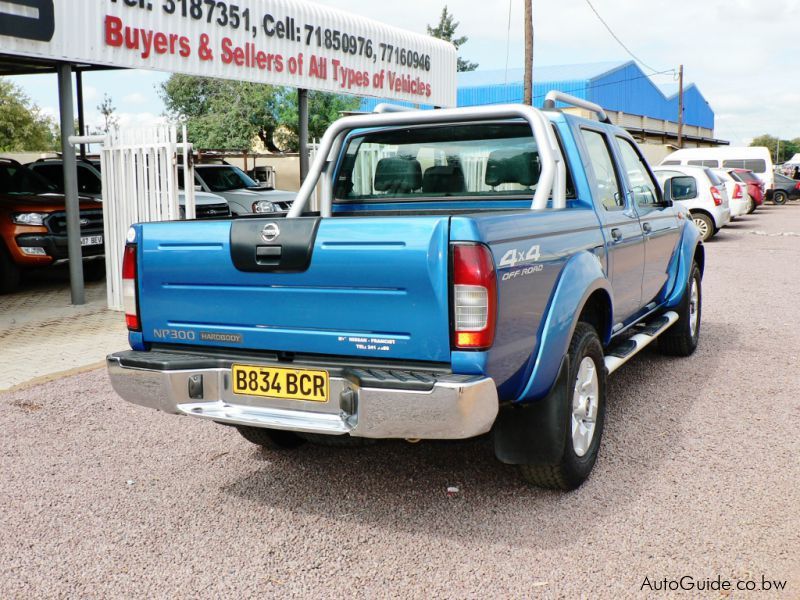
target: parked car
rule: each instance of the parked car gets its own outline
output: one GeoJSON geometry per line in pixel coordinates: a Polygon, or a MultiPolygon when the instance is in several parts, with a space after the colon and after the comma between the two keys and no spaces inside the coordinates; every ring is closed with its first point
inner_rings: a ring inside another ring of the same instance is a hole
{"type": "Polygon", "coordinates": [[[776,204],[781,205],[785,204],[787,200],[797,200],[800,196],[800,181],[779,174],[775,174],[775,186],[774,190],[769,190],[767,194],[767,198],[776,204]]]}
{"type": "MultiPolygon", "coordinates": [[[[93,198],[98,201],[102,201],[102,181],[100,160],[79,160],[77,164],[79,192],[93,198]]],[[[224,217],[231,214],[226,200],[219,195],[196,191],[195,196],[195,214],[197,219],[224,217]]],[[[60,192],[63,193],[63,159],[51,158],[38,160],[26,166],[46,179],[60,192]]],[[[185,194],[182,190],[178,195],[181,217],[185,218],[185,194]]]]}
{"type": "MultiPolygon", "coordinates": [[[[704,250],[688,211],[663,192],[632,137],[623,128],[550,109],[509,105],[362,115],[340,119],[326,132],[306,186],[285,219],[272,216],[211,222],[136,223],[128,233],[123,265],[126,318],[131,349],[107,357],[112,386],[125,400],[148,407],[234,426],[247,440],[269,448],[293,448],[306,441],[328,445],[359,445],[374,439],[450,439],[475,437],[492,431],[496,457],[517,466],[528,483],[571,490],[587,479],[597,456],[606,412],[606,377],[656,339],[662,353],[687,357],[697,348],[700,328],[704,250]],[[309,212],[312,188],[321,183],[320,212],[309,212]],[[326,161],[341,138],[340,160],[326,161]]],[[[555,93],[555,99],[605,113],[595,105],[555,93]]],[[[677,374],[679,365],[654,363],[677,374]]]]}
{"type": "Polygon", "coordinates": [[[673,199],[688,209],[696,226],[700,230],[702,241],[707,241],[730,221],[731,212],[726,190],[722,180],[709,168],[697,166],[671,166],[667,167],[655,167],[654,172],[663,186],[669,178],[677,178],[673,199]]]}
{"type": "MultiPolygon", "coordinates": [[[[290,208],[297,193],[273,189],[258,183],[236,166],[221,161],[211,164],[202,163],[194,165],[196,189],[221,196],[227,200],[232,214],[237,215],[252,213],[262,213],[287,212],[290,208]]],[[[179,165],[179,185],[183,190],[183,167],[179,165]]]]}
{"type": "MultiPolygon", "coordinates": [[[[0,158],[0,293],[6,293],[16,290],[23,271],[31,269],[46,267],[68,259],[65,198],[46,180],[15,160],[0,158]]],[[[101,207],[91,197],[80,195],[80,227],[82,252],[85,259],[84,273],[87,280],[100,279],[104,274],[103,216],[101,207]]]]}
{"type": "Polygon", "coordinates": [[[719,146],[721,147],[679,149],[666,157],[661,161],[661,166],[701,166],[711,168],[744,169],[752,171],[765,185],[767,189],[772,189],[774,185],[774,169],[769,150],[765,147],[747,147],[719,146]]]}
{"type": "Polygon", "coordinates": [[[729,201],[730,211],[732,220],[738,217],[748,215],[751,205],[756,205],[747,192],[747,185],[737,181],[726,169],[711,169],[723,182],[729,201]]]}
{"type": "Polygon", "coordinates": [[[753,172],[746,169],[730,169],[729,172],[734,179],[747,185],[747,192],[752,202],[750,207],[747,212],[751,214],[760,206],[762,206],[765,198],[765,184],[753,172]]]}

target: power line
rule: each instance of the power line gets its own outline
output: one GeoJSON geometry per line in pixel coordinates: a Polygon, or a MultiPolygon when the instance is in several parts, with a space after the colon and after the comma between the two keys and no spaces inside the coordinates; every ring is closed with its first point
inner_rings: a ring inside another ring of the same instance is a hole
{"type": "Polygon", "coordinates": [[[643,61],[632,52],[614,32],[608,24],[599,13],[591,2],[590,0],[586,0],[587,4],[600,21],[610,34],[629,55],[637,61],[655,74],[657,70],[653,68],[643,61]]]}

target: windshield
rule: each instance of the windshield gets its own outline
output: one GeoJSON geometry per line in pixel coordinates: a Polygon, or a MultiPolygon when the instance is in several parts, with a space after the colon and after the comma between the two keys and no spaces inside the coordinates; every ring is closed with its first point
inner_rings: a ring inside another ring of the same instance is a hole
{"type": "MultiPolygon", "coordinates": [[[[349,141],[336,181],[335,197],[340,201],[355,202],[367,199],[425,200],[456,196],[460,198],[486,198],[531,197],[536,189],[541,170],[541,164],[537,146],[529,125],[522,123],[482,123],[418,128],[410,128],[378,131],[352,137],[349,141]]],[[[567,194],[572,196],[572,184],[567,174],[567,194]]]]}
{"type": "Polygon", "coordinates": [[[11,163],[0,163],[0,193],[7,194],[35,194],[52,193],[57,192],[56,187],[52,185],[43,178],[24,166],[11,163]]]}
{"type": "Polygon", "coordinates": [[[196,174],[203,180],[208,188],[213,192],[221,192],[239,189],[260,187],[258,183],[252,179],[237,167],[229,165],[221,165],[223,166],[203,167],[196,167],[196,174]]]}
{"type": "Polygon", "coordinates": [[[757,183],[761,180],[750,171],[736,171],[737,174],[743,181],[757,183]]]}

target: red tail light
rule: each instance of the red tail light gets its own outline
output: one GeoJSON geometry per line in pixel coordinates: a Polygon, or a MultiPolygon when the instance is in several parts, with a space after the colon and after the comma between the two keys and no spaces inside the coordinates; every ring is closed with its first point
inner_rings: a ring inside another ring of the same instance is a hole
{"type": "Polygon", "coordinates": [[[491,347],[495,336],[497,301],[497,288],[494,264],[490,250],[486,246],[475,244],[457,244],[452,247],[453,267],[453,305],[454,347],[460,349],[485,349],[491,347]]]}
{"type": "Polygon", "coordinates": [[[134,244],[126,244],[124,252],[122,270],[122,287],[123,303],[127,328],[132,331],[141,331],[141,326],[138,313],[137,274],[137,246],[134,244]]]}
{"type": "Polygon", "coordinates": [[[743,197],[741,186],[738,183],[734,185],[733,199],[742,199],[743,197]]]}
{"type": "Polygon", "coordinates": [[[796,185],[795,183],[795,190],[800,190],[800,183],[799,181],[796,185]]]}
{"type": "Polygon", "coordinates": [[[710,190],[715,206],[719,206],[723,203],[721,195],[718,189],[714,186],[713,185],[710,189],[710,190]]]}

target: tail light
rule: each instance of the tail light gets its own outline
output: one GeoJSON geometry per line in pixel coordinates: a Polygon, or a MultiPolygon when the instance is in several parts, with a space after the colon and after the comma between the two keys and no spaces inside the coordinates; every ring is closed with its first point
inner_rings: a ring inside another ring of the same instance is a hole
{"type": "Polygon", "coordinates": [[[497,287],[494,264],[490,250],[486,246],[475,244],[457,244],[452,247],[453,267],[453,307],[454,347],[460,349],[485,349],[491,347],[495,336],[497,301],[497,287]]]}
{"type": "Polygon", "coordinates": [[[126,323],[129,330],[134,331],[141,331],[141,326],[138,313],[137,274],[137,248],[136,244],[126,244],[124,252],[122,270],[122,289],[123,301],[126,323]]]}
{"type": "Polygon", "coordinates": [[[710,190],[715,206],[719,206],[723,203],[721,195],[718,189],[714,186],[713,185],[710,189],[710,190]]]}
{"type": "Polygon", "coordinates": [[[743,197],[741,186],[739,184],[735,184],[734,186],[733,199],[742,199],[743,197]]]}
{"type": "Polygon", "coordinates": [[[796,190],[800,191],[800,182],[799,182],[795,184],[795,190],[796,190]]]}

